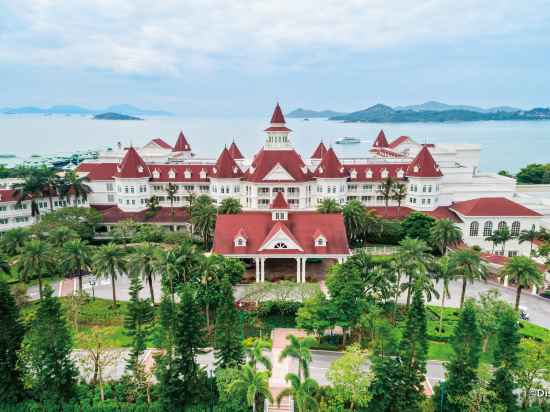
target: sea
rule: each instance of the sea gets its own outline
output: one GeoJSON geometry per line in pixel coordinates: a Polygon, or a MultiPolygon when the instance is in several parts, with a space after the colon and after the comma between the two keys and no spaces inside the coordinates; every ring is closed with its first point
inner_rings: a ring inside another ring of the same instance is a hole
{"type": "MultiPolygon", "coordinates": [[[[148,118],[142,121],[118,121],[96,120],[89,117],[73,116],[0,115],[0,155],[16,155],[13,159],[0,158],[0,164],[11,165],[23,162],[33,156],[45,156],[68,155],[79,151],[115,148],[117,144],[140,146],[155,138],[162,138],[173,145],[179,132],[183,131],[197,157],[206,158],[217,157],[225,145],[229,146],[234,139],[245,156],[251,156],[260,149],[265,139],[264,129],[268,126],[269,118],[213,118],[159,117],[148,118]]],[[[404,135],[409,136],[420,143],[471,143],[481,145],[481,171],[496,172],[503,169],[513,173],[528,163],[550,163],[550,121],[507,121],[440,123],[402,123],[398,124],[344,123],[321,119],[287,119],[287,126],[292,129],[291,139],[294,146],[303,156],[309,156],[320,141],[333,146],[337,154],[347,157],[360,157],[366,155],[380,129],[384,130],[388,140],[404,135]],[[334,144],[340,137],[358,137],[363,139],[363,143],[352,145],[334,144]]]]}

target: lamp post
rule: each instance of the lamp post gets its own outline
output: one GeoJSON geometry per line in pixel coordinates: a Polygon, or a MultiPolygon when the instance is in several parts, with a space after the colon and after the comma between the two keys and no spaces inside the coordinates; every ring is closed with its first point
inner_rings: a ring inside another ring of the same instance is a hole
{"type": "Polygon", "coordinates": [[[97,283],[97,279],[96,276],[92,275],[89,280],[88,282],[92,289],[92,298],[94,302],[95,300],[95,287],[97,283]]]}

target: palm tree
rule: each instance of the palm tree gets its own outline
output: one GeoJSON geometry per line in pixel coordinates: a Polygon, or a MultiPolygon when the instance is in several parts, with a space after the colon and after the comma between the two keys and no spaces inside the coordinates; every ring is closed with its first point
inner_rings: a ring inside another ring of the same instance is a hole
{"type": "Polygon", "coordinates": [[[153,280],[157,272],[156,264],[157,260],[157,249],[152,243],[145,243],[144,245],[138,246],[135,250],[129,257],[129,272],[137,276],[141,276],[143,280],[148,283],[152,305],[155,304],[153,280]]]}
{"type": "Polygon", "coordinates": [[[393,187],[396,183],[393,178],[389,177],[385,178],[387,179],[384,179],[377,190],[378,193],[384,198],[385,207],[384,215],[386,218],[387,214],[389,200],[391,200],[392,198],[393,187]]]}
{"type": "Polygon", "coordinates": [[[192,216],[191,220],[195,230],[202,237],[205,248],[208,247],[209,242],[213,234],[215,225],[217,212],[211,198],[206,195],[200,195],[195,200],[192,207],[192,216]]]}
{"type": "Polygon", "coordinates": [[[36,277],[38,278],[40,299],[42,299],[43,293],[43,284],[42,279],[44,273],[49,274],[53,268],[54,262],[54,258],[52,254],[51,247],[45,241],[33,239],[25,243],[21,251],[17,264],[19,274],[24,281],[36,277]]]}
{"type": "Polygon", "coordinates": [[[70,193],[74,194],[75,200],[82,199],[83,201],[87,201],[88,195],[92,190],[86,182],[89,180],[87,176],[80,176],[74,171],[67,171],[65,175],[61,182],[60,195],[65,198],[68,199],[70,193]]]}
{"type": "Polygon", "coordinates": [[[79,291],[82,292],[83,288],[82,280],[83,272],[91,270],[92,258],[91,249],[87,242],[77,239],[69,241],[63,245],[62,253],[64,270],[70,273],[76,273],[79,280],[79,291]]]}
{"type": "Polygon", "coordinates": [[[534,255],[533,254],[533,247],[534,241],[539,239],[541,234],[533,226],[531,229],[527,230],[522,230],[519,235],[518,238],[519,243],[529,242],[530,244],[530,256],[534,255]]]}
{"type": "Polygon", "coordinates": [[[501,239],[500,235],[498,231],[494,231],[492,234],[486,237],[485,236],[485,240],[492,243],[492,252],[494,255],[495,248],[500,244],[501,240],[501,239]]]}
{"type": "Polygon", "coordinates": [[[427,271],[427,265],[430,260],[430,256],[428,255],[429,247],[423,240],[417,239],[412,239],[408,237],[399,242],[400,247],[399,252],[401,254],[401,258],[405,265],[404,267],[405,272],[408,276],[408,280],[401,286],[403,290],[407,289],[407,300],[406,307],[408,308],[410,304],[411,294],[412,288],[415,283],[415,278],[419,276],[427,271]]]}
{"type": "Polygon", "coordinates": [[[450,255],[450,263],[456,272],[456,276],[462,278],[463,282],[460,303],[460,308],[462,308],[464,301],[466,292],[467,282],[472,283],[477,280],[485,280],[488,272],[486,263],[481,258],[480,252],[477,251],[472,248],[462,248],[452,252],[450,255]]]}
{"type": "Polygon", "coordinates": [[[356,245],[360,244],[366,229],[366,210],[359,200],[351,200],[342,208],[347,235],[352,244],[356,245]]]}
{"type": "Polygon", "coordinates": [[[435,275],[436,281],[442,283],[441,304],[439,324],[439,333],[442,334],[443,322],[444,315],[445,299],[451,297],[449,289],[450,282],[456,278],[456,272],[454,268],[451,264],[450,260],[448,256],[444,256],[439,259],[435,261],[431,268],[435,275]]]}
{"type": "Polygon", "coordinates": [[[320,203],[317,208],[317,212],[327,214],[334,213],[338,213],[342,210],[340,206],[335,199],[329,198],[324,198],[320,203]]]}
{"type": "Polygon", "coordinates": [[[167,186],[165,190],[166,190],[167,197],[170,202],[171,215],[172,223],[174,220],[174,207],[173,207],[177,191],[178,191],[178,186],[170,182],[167,186]]]}
{"type": "Polygon", "coordinates": [[[11,266],[9,262],[5,256],[1,254],[0,255],[0,273],[9,274],[11,273],[11,266]]]}
{"type": "Polygon", "coordinates": [[[502,255],[504,255],[506,243],[513,238],[510,231],[507,226],[504,226],[497,230],[497,232],[498,236],[502,245],[502,255]]]}
{"type": "Polygon", "coordinates": [[[112,295],[113,305],[116,306],[116,280],[119,274],[121,274],[125,272],[127,265],[125,257],[125,250],[119,246],[113,243],[107,244],[99,247],[93,257],[92,265],[94,270],[97,275],[108,278],[109,276],[111,278],[112,288],[112,295]]]}
{"type": "Polygon", "coordinates": [[[319,390],[319,385],[314,379],[307,377],[302,381],[299,375],[292,373],[288,373],[285,377],[285,381],[289,382],[291,386],[282,390],[277,397],[277,404],[280,405],[282,399],[287,396],[291,396],[293,398],[295,407],[298,412],[314,412],[319,411],[319,405],[315,397],[319,390]]]}
{"type": "Polygon", "coordinates": [[[40,214],[40,211],[36,200],[42,198],[43,194],[44,184],[45,184],[43,176],[36,173],[33,173],[24,178],[24,182],[16,183],[11,187],[14,189],[14,196],[17,200],[17,205],[21,205],[21,203],[28,200],[31,206],[31,216],[34,217],[40,214]]]}
{"type": "Polygon", "coordinates": [[[179,266],[177,260],[178,256],[174,250],[166,251],[161,249],[157,249],[154,263],[155,271],[162,274],[163,287],[167,287],[171,296],[172,306],[175,302],[175,288],[174,281],[177,277],[179,273],[179,266]]]}
{"type": "Polygon", "coordinates": [[[436,245],[442,255],[446,255],[448,247],[461,241],[462,237],[462,231],[454,222],[449,219],[442,219],[436,221],[430,229],[430,239],[433,244],[436,245]]]}
{"type": "Polygon", "coordinates": [[[282,350],[279,359],[280,361],[288,357],[295,358],[298,362],[298,377],[309,377],[309,364],[312,359],[310,348],[316,344],[316,340],[312,337],[298,338],[293,335],[288,335],[286,340],[289,340],[289,344],[282,350]]]}
{"type": "Polygon", "coordinates": [[[66,226],[58,226],[53,229],[48,233],[47,238],[50,244],[51,245],[56,248],[61,248],[67,243],[71,241],[79,238],[78,234],[70,228],[66,226]]]}
{"type": "Polygon", "coordinates": [[[257,410],[257,405],[261,399],[267,399],[271,402],[273,402],[273,398],[270,391],[268,382],[269,378],[269,371],[258,371],[246,364],[241,367],[240,371],[239,378],[231,383],[228,391],[238,393],[244,391],[246,395],[247,404],[253,408],[253,412],[257,410]]]}
{"type": "Polygon", "coordinates": [[[271,343],[261,338],[254,340],[254,343],[250,346],[245,347],[245,352],[248,359],[248,363],[252,368],[256,369],[258,363],[262,364],[266,370],[271,371],[272,367],[270,356],[265,356],[264,351],[271,349],[271,343]]]}
{"type": "Polygon", "coordinates": [[[397,202],[397,216],[399,219],[400,213],[400,208],[403,201],[407,196],[407,186],[404,184],[399,182],[395,182],[391,188],[391,199],[397,202]]]}
{"type": "Polygon", "coordinates": [[[50,210],[52,212],[54,211],[53,200],[53,195],[59,195],[60,190],[62,186],[62,181],[54,169],[43,168],[40,172],[43,177],[43,184],[42,191],[46,193],[49,200],[50,210]]]}
{"type": "Polygon", "coordinates": [[[516,256],[510,258],[503,267],[500,272],[500,277],[507,277],[517,285],[517,289],[515,305],[515,309],[518,310],[519,306],[522,288],[530,288],[534,286],[542,286],[544,281],[543,275],[538,268],[536,263],[529,257],[525,256],[516,256]]]}
{"type": "Polygon", "coordinates": [[[408,265],[408,258],[401,250],[393,254],[393,258],[391,262],[391,267],[397,275],[395,289],[394,304],[394,308],[392,318],[392,322],[395,323],[396,319],[398,304],[398,300],[401,293],[401,283],[402,275],[406,272],[408,265]]]}
{"type": "Polygon", "coordinates": [[[235,198],[230,197],[223,200],[218,208],[218,213],[221,214],[237,214],[241,212],[242,208],[241,204],[239,200],[235,198]]]}
{"type": "Polygon", "coordinates": [[[22,228],[15,228],[5,232],[0,239],[0,248],[6,255],[11,256],[15,256],[19,251],[26,241],[30,238],[31,234],[28,229],[22,228]]]}

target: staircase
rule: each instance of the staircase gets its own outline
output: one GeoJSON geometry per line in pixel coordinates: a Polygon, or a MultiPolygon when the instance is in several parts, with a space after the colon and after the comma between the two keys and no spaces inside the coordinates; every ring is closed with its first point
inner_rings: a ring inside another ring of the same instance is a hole
{"type": "Polygon", "coordinates": [[[280,405],[278,405],[276,400],[278,394],[282,388],[272,388],[272,395],[274,400],[272,404],[267,400],[265,401],[264,412],[294,412],[293,401],[289,396],[282,397],[280,405]]]}

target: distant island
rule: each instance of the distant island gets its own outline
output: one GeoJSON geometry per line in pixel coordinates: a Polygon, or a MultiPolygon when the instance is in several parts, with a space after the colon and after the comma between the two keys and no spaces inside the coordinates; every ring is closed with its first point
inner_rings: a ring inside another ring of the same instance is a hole
{"type": "Polygon", "coordinates": [[[336,116],[344,115],[345,113],[328,110],[317,111],[313,110],[308,110],[300,108],[286,114],[287,117],[292,118],[328,118],[336,116]]]}
{"type": "Polygon", "coordinates": [[[162,110],[143,109],[127,104],[119,104],[110,106],[104,109],[94,109],[73,105],[58,105],[47,108],[43,108],[31,106],[15,107],[10,107],[0,108],[0,112],[8,115],[29,114],[58,115],[79,115],[83,116],[90,115],[95,115],[105,113],[116,113],[131,116],[172,116],[174,113],[162,110]]]}
{"type": "Polygon", "coordinates": [[[98,120],[142,120],[144,119],[138,117],[117,113],[112,112],[108,112],[106,113],[98,114],[93,116],[93,119],[98,120]]]}

